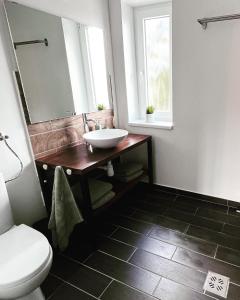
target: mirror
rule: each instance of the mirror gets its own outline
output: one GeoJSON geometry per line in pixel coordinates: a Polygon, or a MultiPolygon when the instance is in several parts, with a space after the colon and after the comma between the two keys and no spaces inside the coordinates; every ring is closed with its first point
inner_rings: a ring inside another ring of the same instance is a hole
{"type": "Polygon", "coordinates": [[[15,3],[6,1],[6,7],[7,15],[18,66],[18,71],[15,72],[17,82],[27,123],[35,123],[92,111],[103,108],[109,108],[109,93],[111,81],[107,72],[103,29],[79,24],[69,19],[62,18],[15,3]]]}

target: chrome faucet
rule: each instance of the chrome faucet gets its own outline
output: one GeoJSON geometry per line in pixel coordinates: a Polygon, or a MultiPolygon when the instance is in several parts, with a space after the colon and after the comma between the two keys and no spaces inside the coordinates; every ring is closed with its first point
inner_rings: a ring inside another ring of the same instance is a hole
{"type": "Polygon", "coordinates": [[[92,119],[88,119],[87,117],[87,113],[83,113],[82,116],[83,120],[84,130],[85,133],[90,131],[89,128],[88,122],[93,122],[96,126],[97,124],[96,120],[92,119]]]}

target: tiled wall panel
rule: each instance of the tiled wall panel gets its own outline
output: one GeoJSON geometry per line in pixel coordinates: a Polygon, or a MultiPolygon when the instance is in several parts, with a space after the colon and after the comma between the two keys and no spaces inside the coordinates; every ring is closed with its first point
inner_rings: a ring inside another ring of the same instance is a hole
{"type": "MultiPolygon", "coordinates": [[[[84,132],[82,116],[80,115],[65,118],[38,123],[29,125],[28,129],[34,154],[36,158],[46,156],[63,150],[67,148],[83,142],[82,136],[84,132]]],[[[113,128],[113,114],[112,110],[103,110],[105,111],[96,112],[88,114],[88,118],[91,119],[98,120],[103,127],[108,128],[113,128]]],[[[94,126],[94,123],[90,123],[89,126],[94,126]]]]}

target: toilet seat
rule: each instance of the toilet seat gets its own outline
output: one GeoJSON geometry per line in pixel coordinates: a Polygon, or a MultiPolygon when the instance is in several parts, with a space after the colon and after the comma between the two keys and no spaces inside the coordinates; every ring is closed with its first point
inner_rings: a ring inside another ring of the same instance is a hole
{"type": "Polygon", "coordinates": [[[14,227],[10,230],[0,236],[0,288],[10,288],[21,284],[29,280],[44,269],[49,262],[52,251],[47,239],[39,232],[25,225],[21,225],[14,227]]]}

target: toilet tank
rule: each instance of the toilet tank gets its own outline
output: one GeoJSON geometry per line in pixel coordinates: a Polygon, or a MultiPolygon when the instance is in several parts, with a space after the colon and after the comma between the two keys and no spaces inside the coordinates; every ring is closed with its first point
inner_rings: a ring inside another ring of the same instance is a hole
{"type": "Polygon", "coordinates": [[[11,228],[14,224],[13,216],[12,214],[12,210],[10,204],[8,195],[5,182],[2,174],[0,172],[0,234],[4,233],[5,232],[11,228]]]}

